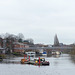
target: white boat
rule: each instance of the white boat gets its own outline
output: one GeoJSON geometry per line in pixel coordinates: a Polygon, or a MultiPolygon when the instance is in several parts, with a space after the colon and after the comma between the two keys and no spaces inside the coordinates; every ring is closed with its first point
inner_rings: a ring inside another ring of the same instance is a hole
{"type": "Polygon", "coordinates": [[[31,51],[32,52],[26,52],[24,53],[28,55],[26,56],[34,57],[36,53],[31,51]]]}
{"type": "Polygon", "coordinates": [[[62,53],[59,51],[52,51],[52,55],[60,55],[62,53]]]}
{"type": "Polygon", "coordinates": [[[47,52],[43,52],[42,54],[43,56],[47,56],[47,52]]]}

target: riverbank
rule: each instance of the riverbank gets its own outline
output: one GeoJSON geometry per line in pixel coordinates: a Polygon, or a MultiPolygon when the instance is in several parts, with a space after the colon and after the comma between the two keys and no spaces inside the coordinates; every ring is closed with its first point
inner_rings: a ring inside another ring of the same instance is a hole
{"type": "Polygon", "coordinates": [[[24,57],[24,54],[17,54],[19,55],[13,54],[0,54],[0,57],[3,59],[9,59],[19,57],[24,57]]]}

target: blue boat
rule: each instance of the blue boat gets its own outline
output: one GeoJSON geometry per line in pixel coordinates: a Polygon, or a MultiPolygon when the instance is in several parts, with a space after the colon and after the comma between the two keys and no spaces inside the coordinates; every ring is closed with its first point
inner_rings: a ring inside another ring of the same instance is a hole
{"type": "Polygon", "coordinates": [[[43,56],[47,56],[47,52],[45,50],[42,54],[43,56]]]}

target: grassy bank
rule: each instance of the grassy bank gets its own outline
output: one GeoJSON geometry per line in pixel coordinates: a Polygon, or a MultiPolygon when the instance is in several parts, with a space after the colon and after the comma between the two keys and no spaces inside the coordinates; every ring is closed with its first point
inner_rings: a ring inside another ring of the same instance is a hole
{"type": "Polygon", "coordinates": [[[6,58],[6,55],[5,54],[0,54],[0,58],[4,58],[2,59],[6,58]]]}
{"type": "Polygon", "coordinates": [[[70,55],[75,55],[75,47],[74,45],[71,51],[70,50],[70,55]]]}

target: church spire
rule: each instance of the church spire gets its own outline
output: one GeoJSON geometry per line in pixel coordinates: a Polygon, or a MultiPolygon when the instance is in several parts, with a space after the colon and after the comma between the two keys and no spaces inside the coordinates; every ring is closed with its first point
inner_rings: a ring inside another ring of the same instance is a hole
{"type": "Polygon", "coordinates": [[[54,46],[59,46],[59,41],[57,37],[57,33],[54,38],[54,46]]]}

